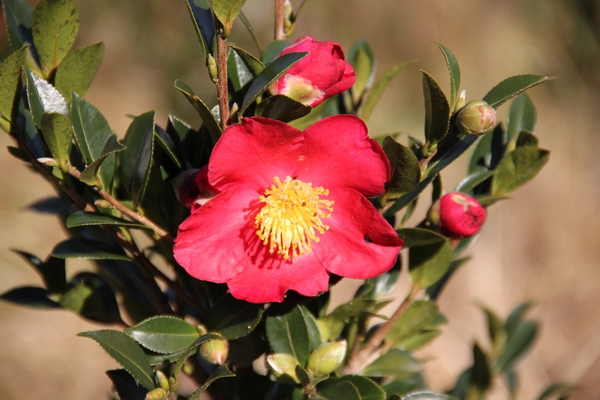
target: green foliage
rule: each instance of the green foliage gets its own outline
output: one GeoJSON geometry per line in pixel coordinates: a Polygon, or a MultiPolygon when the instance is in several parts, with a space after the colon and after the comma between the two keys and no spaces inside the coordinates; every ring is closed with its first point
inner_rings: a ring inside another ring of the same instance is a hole
{"type": "Polygon", "coordinates": [[[211,331],[218,332],[227,339],[232,340],[245,336],[254,330],[260,321],[263,313],[263,309],[261,305],[247,303],[236,299],[227,293],[217,301],[212,308],[208,324],[211,331]]]}
{"type": "Polygon", "coordinates": [[[166,316],[157,316],[146,320],[123,331],[144,347],[155,352],[165,354],[174,353],[186,349],[191,346],[200,335],[195,327],[180,319],[166,316]]]}
{"type": "Polygon", "coordinates": [[[417,186],[420,180],[421,171],[418,160],[414,154],[410,149],[395,141],[392,137],[388,136],[383,141],[383,148],[390,163],[392,171],[390,179],[386,184],[386,192],[383,197],[390,200],[398,198],[403,194],[411,191],[417,186]]]}

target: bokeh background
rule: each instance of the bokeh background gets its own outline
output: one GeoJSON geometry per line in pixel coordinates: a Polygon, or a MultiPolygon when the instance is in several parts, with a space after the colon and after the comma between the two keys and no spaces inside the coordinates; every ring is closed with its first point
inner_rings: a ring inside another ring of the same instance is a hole
{"type": "MultiPolygon", "coordinates": [[[[476,340],[487,347],[484,316],[475,304],[482,303],[504,316],[525,300],[536,302],[529,315],[543,326],[533,349],[517,369],[521,382],[516,399],[534,399],[550,382],[561,381],[579,385],[572,399],[600,399],[600,169],[598,119],[600,108],[599,0],[406,0],[402,1],[312,0],[303,7],[293,39],[307,33],[321,40],[338,40],[346,50],[361,37],[370,43],[378,60],[379,75],[396,63],[415,60],[390,86],[368,124],[372,135],[397,134],[420,136],[423,130],[423,103],[420,68],[429,71],[445,89],[449,85],[444,59],[432,40],[441,42],[455,54],[460,63],[468,100],[480,98],[499,81],[513,74],[533,73],[561,78],[528,91],[538,109],[538,133],[542,147],[552,150],[551,160],[536,179],[514,193],[511,199],[494,205],[482,234],[469,251],[473,259],[456,274],[441,299],[441,311],[451,320],[441,336],[418,355],[427,362],[426,377],[433,390],[449,389],[458,375],[471,361],[471,345],[476,340]]],[[[82,25],[76,46],[105,41],[106,55],[95,82],[85,98],[104,112],[113,130],[122,137],[130,121],[125,114],[137,114],[156,109],[158,121],[165,121],[170,112],[196,125],[201,122],[185,99],[173,87],[174,79],[181,78],[211,105],[216,103],[213,86],[204,68],[202,54],[183,1],[145,0],[76,0],[82,25]]],[[[111,388],[104,371],[117,366],[92,340],[75,337],[77,332],[104,328],[84,321],[65,311],[35,311],[0,302],[0,392],[4,399],[39,398],[56,399],[108,399],[111,388]]],[[[0,154],[0,293],[20,285],[39,285],[39,277],[9,249],[22,249],[44,258],[65,235],[54,217],[30,212],[27,205],[54,194],[52,188],[4,150],[0,154]]],[[[248,0],[244,10],[264,45],[273,38],[272,0],[248,0]]],[[[254,53],[257,49],[239,20],[230,39],[254,53]]],[[[443,174],[445,189],[451,190],[464,173],[464,161],[443,174]]],[[[488,398],[508,399],[502,381],[488,398]]],[[[4,57],[9,53],[3,26],[0,30],[0,53],[4,57]]],[[[69,261],[68,274],[90,265],[69,261]]],[[[0,146],[12,145],[7,135],[1,135],[0,146]]]]}

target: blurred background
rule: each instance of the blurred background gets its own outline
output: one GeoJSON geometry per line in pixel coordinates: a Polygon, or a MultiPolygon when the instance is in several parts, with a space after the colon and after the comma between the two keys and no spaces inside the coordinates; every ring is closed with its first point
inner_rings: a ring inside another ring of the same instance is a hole
{"type": "MultiPolygon", "coordinates": [[[[427,363],[426,377],[432,389],[443,391],[453,386],[457,375],[471,363],[472,342],[488,346],[484,315],[475,304],[482,303],[505,318],[516,305],[528,300],[536,303],[529,315],[542,325],[535,347],[517,368],[521,381],[516,399],[535,399],[550,382],[562,381],[579,385],[572,399],[600,399],[600,170],[598,116],[600,109],[600,0],[413,0],[368,2],[356,0],[312,1],[304,5],[293,40],[302,35],[340,42],[346,50],[361,37],[370,44],[378,61],[378,76],[394,64],[414,60],[391,84],[368,124],[372,135],[399,134],[422,137],[424,115],[420,68],[430,72],[447,91],[448,76],[443,56],[432,41],[442,42],[459,60],[468,100],[480,98],[498,82],[511,75],[530,73],[560,77],[528,91],[537,108],[540,146],[552,151],[550,161],[537,178],[489,210],[489,218],[477,242],[467,251],[473,259],[458,272],[441,297],[440,308],[450,321],[437,341],[417,354],[427,363]]],[[[104,41],[107,49],[96,80],[85,97],[106,116],[112,129],[122,137],[129,123],[128,115],[156,109],[158,122],[163,124],[171,113],[197,126],[201,122],[185,98],[172,87],[176,78],[186,81],[210,106],[216,104],[215,91],[204,66],[202,53],[183,1],[143,0],[74,0],[80,11],[81,27],[76,47],[104,41]]],[[[105,328],[82,320],[66,311],[35,311],[0,302],[0,391],[4,399],[39,398],[108,399],[112,385],[103,372],[118,367],[92,340],[76,337],[77,332],[105,328]]],[[[0,156],[0,292],[22,285],[40,285],[38,275],[9,249],[20,249],[45,258],[64,235],[55,217],[27,211],[28,204],[53,195],[53,189],[5,151],[0,156]]],[[[272,0],[248,0],[243,10],[265,46],[273,37],[272,0]]],[[[257,48],[238,19],[230,40],[256,54],[257,48]]],[[[465,173],[465,161],[456,163],[443,174],[445,190],[450,191],[465,173]]],[[[4,26],[0,28],[0,55],[4,58],[9,52],[4,26]]],[[[508,399],[506,390],[500,381],[489,399],[508,399]]],[[[90,265],[68,261],[68,274],[90,265]]],[[[0,146],[13,145],[7,135],[1,135],[0,146]]],[[[499,112],[504,121],[508,106],[499,112]]]]}

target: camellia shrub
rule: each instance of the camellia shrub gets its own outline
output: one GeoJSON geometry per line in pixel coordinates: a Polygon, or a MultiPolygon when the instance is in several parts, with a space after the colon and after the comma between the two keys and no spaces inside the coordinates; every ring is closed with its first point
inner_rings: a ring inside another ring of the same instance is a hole
{"type": "MultiPolygon", "coordinates": [[[[275,39],[257,55],[227,41],[235,18],[241,19],[252,37],[254,31],[243,14],[244,0],[187,0],[177,4],[188,9],[219,104],[212,107],[180,79],[174,85],[201,117],[201,127],[193,126],[172,114],[167,121],[157,121],[153,110],[134,117],[123,138],[113,133],[102,113],[84,98],[104,55],[103,43],[72,49],[80,22],[73,0],[41,0],[34,9],[24,0],[1,0],[12,52],[0,65],[0,125],[14,141],[10,154],[34,169],[56,190],[57,198],[44,206],[61,216],[71,238],[57,244],[49,256],[17,252],[42,276],[40,287],[17,287],[1,295],[4,301],[41,308],[70,310],[86,319],[111,325],[111,329],[79,333],[97,342],[123,368],[107,372],[120,399],[369,399],[482,399],[499,377],[513,395],[517,386],[516,362],[530,349],[539,325],[525,317],[529,304],[518,306],[505,320],[486,308],[491,347],[473,346],[473,363],[445,394],[429,392],[422,375],[425,366],[412,353],[437,338],[447,321],[436,303],[454,272],[468,259],[462,253],[476,239],[492,206],[532,179],[550,158],[534,133],[536,109],[525,91],[552,78],[536,75],[512,76],[492,87],[483,98],[467,101],[456,56],[441,44],[437,44],[448,67],[451,85],[447,94],[430,74],[422,70],[425,110],[424,133],[401,145],[394,136],[372,139],[365,124],[387,85],[407,64],[399,64],[382,73],[376,72],[373,52],[362,39],[346,52],[333,38],[302,37],[288,42],[304,2],[295,10],[288,1],[275,1],[275,39]],[[364,280],[350,302],[330,304],[330,288],[344,278],[364,280]],[[455,188],[443,187],[441,172],[462,155],[470,159],[464,178],[455,188]],[[397,296],[394,290],[401,274],[410,276],[411,288],[392,315],[381,315],[380,310],[397,296]],[[97,270],[66,276],[65,263],[74,257],[94,260],[97,270]],[[197,385],[195,391],[180,391],[181,374],[187,374],[197,385]],[[509,108],[507,124],[497,120],[496,110],[505,104],[509,108]],[[415,216],[417,202],[430,206],[425,216],[415,216]],[[407,227],[411,216],[423,222],[407,227]],[[431,196],[420,195],[431,185],[431,196]]],[[[553,384],[539,397],[566,396],[569,386],[553,384]]]]}

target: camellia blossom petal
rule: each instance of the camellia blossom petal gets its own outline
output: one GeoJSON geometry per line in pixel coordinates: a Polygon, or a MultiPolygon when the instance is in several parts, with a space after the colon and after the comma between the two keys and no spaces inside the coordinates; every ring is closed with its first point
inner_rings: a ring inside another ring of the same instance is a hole
{"type": "Polygon", "coordinates": [[[354,84],[356,79],[354,71],[351,65],[345,61],[343,51],[339,43],[328,41],[317,41],[309,36],[303,36],[295,41],[289,46],[283,49],[279,55],[283,55],[293,52],[308,52],[306,56],[288,70],[276,83],[272,89],[273,94],[282,94],[306,105],[316,106],[326,99],[347,90],[354,84]]]}
{"type": "Polygon", "coordinates": [[[260,117],[244,118],[241,123],[228,127],[214,149],[208,167],[208,182],[217,194],[181,224],[174,248],[175,259],[196,279],[227,284],[233,297],[255,303],[281,302],[289,289],[305,296],[313,296],[328,289],[329,273],[360,279],[371,278],[389,270],[395,262],[402,244],[393,228],[385,221],[365,196],[373,196],[384,192],[384,183],[390,177],[389,164],[380,146],[368,137],[365,125],[359,118],[349,115],[339,115],[322,119],[303,132],[284,123],[260,117]]]}

